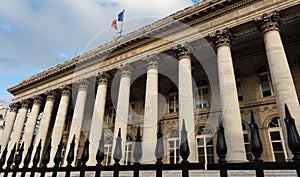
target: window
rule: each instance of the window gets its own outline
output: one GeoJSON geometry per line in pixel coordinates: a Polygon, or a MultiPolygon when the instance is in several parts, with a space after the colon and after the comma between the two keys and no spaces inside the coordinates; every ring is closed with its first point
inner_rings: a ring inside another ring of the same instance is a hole
{"type": "Polygon", "coordinates": [[[206,163],[204,164],[212,163],[214,162],[214,158],[213,139],[213,132],[211,128],[207,126],[201,126],[199,129],[196,137],[197,141],[197,152],[198,162],[201,163],[206,163]]]}
{"type": "Polygon", "coordinates": [[[274,161],[279,162],[285,162],[286,160],[286,153],[284,143],[283,141],[282,128],[281,128],[279,119],[278,117],[273,119],[268,123],[268,127],[269,137],[271,145],[273,156],[274,161]]]}
{"type": "Polygon", "coordinates": [[[178,100],[178,89],[175,87],[173,87],[169,92],[169,99],[168,97],[169,105],[169,113],[177,112],[179,111],[178,100]]]}
{"type": "Polygon", "coordinates": [[[37,134],[39,129],[40,123],[42,116],[43,113],[40,113],[37,119],[36,124],[34,130],[34,135],[36,135],[37,134]]]}
{"type": "Polygon", "coordinates": [[[129,108],[128,116],[128,120],[133,120],[134,119],[134,115],[135,111],[134,113],[135,105],[134,103],[130,103],[129,108]]]}
{"type": "Polygon", "coordinates": [[[239,101],[243,101],[243,94],[241,84],[240,78],[239,74],[235,73],[236,81],[236,86],[237,90],[238,98],[239,101]]]}
{"type": "Polygon", "coordinates": [[[133,141],[131,136],[127,135],[125,147],[125,156],[124,160],[125,158],[124,164],[127,165],[131,165],[133,150],[133,141]]]}
{"type": "Polygon", "coordinates": [[[266,65],[265,65],[261,67],[260,67],[258,71],[259,75],[259,79],[262,95],[263,97],[272,96],[273,94],[272,84],[270,75],[268,69],[266,65]]]}
{"type": "Polygon", "coordinates": [[[177,129],[176,130],[172,130],[169,135],[168,142],[168,155],[169,155],[168,159],[168,163],[171,164],[175,164],[179,163],[180,156],[179,155],[179,133],[177,129]]]}
{"type": "Polygon", "coordinates": [[[115,123],[116,113],[114,107],[110,107],[108,111],[107,122],[109,124],[111,124],[115,123]]]}
{"type": "Polygon", "coordinates": [[[197,85],[197,89],[195,95],[195,105],[196,109],[204,108],[209,107],[209,95],[208,82],[205,80],[201,80],[196,83],[197,85]]]}
{"type": "Polygon", "coordinates": [[[251,162],[252,160],[253,162],[253,159],[251,149],[250,142],[249,129],[246,123],[242,122],[243,136],[244,140],[244,144],[247,158],[247,160],[251,162]]]}
{"type": "Polygon", "coordinates": [[[110,165],[111,161],[112,151],[112,144],[113,140],[112,137],[110,137],[105,140],[104,149],[104,156],[103,165],[106,166],[110,165]]]}

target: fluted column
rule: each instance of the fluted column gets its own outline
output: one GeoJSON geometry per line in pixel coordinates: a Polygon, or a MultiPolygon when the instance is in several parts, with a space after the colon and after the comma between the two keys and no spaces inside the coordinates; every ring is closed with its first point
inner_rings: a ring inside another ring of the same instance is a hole
{"type": "Polygon", "coordinates": [[[15,126],[14,126],[10,141],[9,140],[8,148],[8,152],[10,152],[10,151],[17,142],[18,144],[21,138],[24,125],[28,111],[28,108],[30,104],[31,103],[27,100],[23,100],[21,103],[21,107],[17,115],[15,126]]]}
{"type": "Polygon", "coordinates": [[[178,45],[180,46],[174,47],[177,52],[179,63],[179,67],[178,65],[179,71],[178,88],[179,90],[179,125],[180,133],[182,128],[183,119],[185,119],[187,132],[188,132],[188,141],[190,149],[190,155],[188,160],[191,162],[195,162],[197,161],[196,154],[196,148],[195,127],[194,112],[194,108],[193,89],[192,84],[191,61],[191,46],[188,44],[186,44],[185,47],[178,45]]]}
{"type": "Polygon", "coordinates": [[[41,149],[41,153],[43,153],[43,150],[45,147],[46,140],[50,123],[51,118],[54,104],[57,93],[53,91],[48,91],[46,94],[47,96],[45,105],[43,113],[41,118],[38,132],[35,139],[35,142],[34,153],[37,146],[38,146],[38,143],[41,139],[41,144],[42,148],[41,149]]]}
{"type": "MultiPolygon", "coordinates": [[[[39,115],[41,105],[44,99],[40,96],[35,96],[34,98],[33,105],[31,110],[30,115],[27,120],[24,132],[22,139],[22,140],[24,143],[24,149],[23,154],[27,154],[27,151],[29,147],[32,142],[33,134],[34,136],[34,131],[36,124],[37,119],[39,115]]],[[[25,155],[22,157],[25,158],[25,155]]]]}
{"type": "Polygon", "coordinates": [[[224,29],[223,31],[218,31],[212,36],[216,45],[217,49],[217,56],[218,70],[220,90],[222,113],[222,120],[225,130],[225,136],[228,148],[227,160],[233,162],[242,162],[247,161],[245,152],[241,119],[240,111],[237,93],[234,71],[232,58],[231,53],[231,46],[232,36],[228,29],[224,29]]]}
{"type": "Polygon", "coordinates": [[[157,136],[155,132],[157,132],[158,110],[158,69],[159,59],[156,53],[155,55],[150,56],[145,60],[149,63],[147,63],[147,78],[146,83],[145,106],[144,117],[143,138],[143,142],[142,146],[143,150],[142,161],[144,163],[149,163],[153,164],[156,160],[155,153],[155,148],[157,136]]]}
{"type": "MultiPolygon", "coordinates": [[[[121,128],[122,148],[123,156],[120,162],[122,164],[123,164],[125,151],[125,145],[127,133],[128,114],[129,106],[130,87],[131,75],[132,67],[128,64],[124,64],[120,69],[120,76],[121,74],[120,83],[118,97],[118,99],[116,111],[116,118],[114,130],[114,135],[112,151],[113,153],[114,151],[119,128],[121,128]]],[[[111,162],[113,163],[114,162],[113,158],[113,154],[111,162]]]]}
{"type": "Polygon", "coordinates": [[[68,109],[71,91],[71,87],[69,86],[65,86],[61,88],[61,96],[57,113],[53,129],[52,134],[52,147],[50,155],[51,155],[49,165],[51,168],[54,164],[54,157],[56,153],[57,149],[62,137],[66,118],[68,109]]]}
{"type": "MultiPolygon", "coordinates": [[[[293,80],[283,45],[280,34],[279,25],[280,27],[280,17],[277,11],[272,12],[274,13],[268,14],[264,14],[260,19],[256,19],[256,22],[260,31],[262,32],[264,40],[267,58],[268,60],[269,68],[272,80],[272,83],[276,100],[277,107],[279,114],[281,122],[281,126],[285,127],[284,119],[285,117],[285,111],[284,104],[286,103],[291,113],[292,117],[294,117],[298,132],[300,132],[300,110],[299,103],[293,80]]],[[[284,131],[285,139],[287,139],[286,131],[284,131]]]]}
{"type": "MultiPolygon", "coordinates": [[[[68,153],[70,148],[70,144],[72,140],[74,135],[75,135],[75,146],[74,150],[75,154],[74,159],[77,157],[77,150],[78,148],[81,131],[84,114],[86,100],[88,87],[87,81],[83,80],[81,80],[80,83],[77,97],[74,109],[71,126],[69,133],[68,141],[66,151],[64,158],[64,165],[68,164],[67,163],[66,160],[67,156],[66,154],[68,153]]],[[[73,161],[72,165],[75,165],[75,160],[73,161]]]]}
{"type": "Polygon", "coordinates": [[[92,119],[90,132],[89,139],[91,143],[90,146],[90,157],[88,163],[87,161],[87,165],[94,166],[97,164],[96,157],[97,152],[99,144],[99,140],[100,140],[103,128],[103,123],[105,110],[107,87],[109,75],[105,73],[100,73],[97,77],[98,82],[97,83],[98,85],[96,97],[94,107],[93,115],[92,119]]]}
{"type": "Polygon", "coordinates": [[[17,114],[19,106],[17,103],[12,103],[9,105],[10,109],[10,110],[7,115],[5,121],[5,127],[1,137],[1,154],[3,150],[4,150],[8,143],[13,129],[14,124],[17,114]]]}

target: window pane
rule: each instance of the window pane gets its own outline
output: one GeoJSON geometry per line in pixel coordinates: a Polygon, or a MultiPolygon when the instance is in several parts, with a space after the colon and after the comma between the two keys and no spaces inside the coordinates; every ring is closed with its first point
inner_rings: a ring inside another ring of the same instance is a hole
{"type": "Polygon", "coordinates": [[[275,154],[275,158],[276,162],[285,162],[285,158],[284,153],[275,153],[274,156],[275,154]]]}
{"type": "Polygon", "coordinates": [[[274,132],[270,132],[271,139],[272,141],[275,140],[281,140],[280,133],[281,132],[278,131],[274,132]]]}
{"type": "Polygon", "coordinates": [[[213,154],[213,147],[208,147],[207,150],[207,154],[213,154]]]}
{"type": "Polygon", "coordinates": [[[283,151],[282,143],[280,142],[274,142],[272,143],[273,149],[273,151],[283,151]]]}

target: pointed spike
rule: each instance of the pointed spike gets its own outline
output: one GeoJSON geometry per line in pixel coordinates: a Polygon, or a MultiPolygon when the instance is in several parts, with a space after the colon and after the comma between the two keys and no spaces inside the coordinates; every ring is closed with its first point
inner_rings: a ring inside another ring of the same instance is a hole
{"type": "Polygon", "coordinates": [[[0,169],[2,169],[2,168],[5,163],[7,152],[7,150],[8,146],[6,146],[1,155],[0,164],[0,169]]]}
{"type": "Polygon", "coordinates": [[[86,162],[88,161],[89,157],[89,147],[90,141],[89,143],[89,138],[86,138],[86,140],[84,144],[84,147],[81,158],[81,162],[82,164],[80,165],[85,166],[86,166],[86,162]]]}
{"type": "Polygon", "coordinates": [[[100,139],[98,148],[96,156],[97,164],[97,166],[101,166],[101,164],[104,159],[104,132],[102,129],[101,137],[100,139]]]}
{"type": "Polygon", "coordinates": [[[15,157],[15,167],[19,167],[20,164],[22,160],[22,157],[24,149],[24,142],[21,142],[23,143],[19,146],[18,151],[18,152],[15,157]]]}
{"type": "Polygon", "coordinates": [[[185,132],[186,131],[185,120],[186,119],[183,119],[182,130],[183,131],[185,132]]]}
{"type": "Polygon", "coordinates": [[[254,114],[252,110],[250,112],[251,116],[250,117],[251,121],[250,119],[251,125],[257,124],[256,123],[254,118],[254,114]]]}
{"type": "Polygon", "coordinates": [[[16,144],[14,144],[14,146],[11,151],[10,155],[7,161],[7,168],[10,168],[13,163],[14,159],[14,157],[16,149],[16,144]]]}
{"type": "Polygon", "coordinates": [[[121,137],[121,128],[119,128],[118,135],[118,137],[121,137]]]}
{"type": "Polygon", "coordinates": [[[133,157],[135,161],[134,163],[137,164],[139,164],[139,162],[142,156],[142,152],[141,141],[140,130],[140,126],[138,126],[136,138],[135,144],[134,148],[133,157]]]}
{"type": "Polygon", "coordinates": [[[157,162],[156,160],[156,164],[162,164],[162,161],[164,154],[163,137],[162,139],[163,136],[161,124],[161,122],[159,122],[158,125],[157,140],[155,151],[155,155],[157,162]]]}
{"type": "Polygon", "coordinates": [[[122,143],[121,132],[121,128],[119,128],[118,137],[116,139],[115,149],[114,151],[113,158],[115,162],[115,165],[119,165],[119,161],[121,160],[122,156],[122,143]]]}
{"type": "Polygon", "coordinates": [[[68,165],[66,166],[69,166],[69,168],[74,160],[74,155],[75,141],[75,133],[72,140],[71,144],[70,142],[70,147],[67,157],[67,161],[68,165]]]}
{"type": "Polygon", "coordinates": [[[52,145],[51,147],[52,138],[50,138],[50,141],[48,146],[47,147],[45,154],[43,158],[43,166],[46,167],[47,167],[47,165],[50,161],[50,156],[52,145]]]}
{"type": "Polygon", "coordinates": [[[42,139],[40,139],[39,143],[36,149],[33,159],[33,167],[37,167],[38,164],[40,160],[41,147],[42,139]]]}
{"type": "Polygon", "coordinates": [[[285,102],[284,107],[285,105],[285,111],[286,119],[291,119],[292,117],[288,108],[287,104],[285,102]]]}
{"type": "Polygon", "coordinates": [[[24,162],[24,166],[22,167],[27,168],[30,162],[33,149],[33,143],[31,143],[29,148],[28,149],[28,150],[23,162],[24,162]]]}
{"type": "Polygon", "coordinates": [[[56,152],[54,159],[54,167],[59,167],[59,165],[62,159],[62,154],[63,144],[64,146],[62,139],[61,139],[56,152]]]}

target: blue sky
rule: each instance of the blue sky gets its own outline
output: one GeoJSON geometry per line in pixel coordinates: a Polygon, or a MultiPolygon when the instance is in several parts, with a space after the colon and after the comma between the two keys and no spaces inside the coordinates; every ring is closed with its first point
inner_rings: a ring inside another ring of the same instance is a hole
{"type": "Polygon", "coordinates": [[[111,40],[115,32],[110,26],[111,22],[122,9],[126,10],[124,23],[125,33],[127,33],[191,5],[200,1],[198,0],[153,0],[149,1],[143,0],[0,0],[0,97],[0,101],[10,102],[13,96],[5,90],[17,84],[21,81],[46,69],[60,63],[92,48],[107,42],[111,40]],[[97,41],[91,44],[90,41],[97,36],[97,41]]]}

